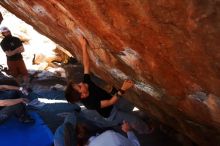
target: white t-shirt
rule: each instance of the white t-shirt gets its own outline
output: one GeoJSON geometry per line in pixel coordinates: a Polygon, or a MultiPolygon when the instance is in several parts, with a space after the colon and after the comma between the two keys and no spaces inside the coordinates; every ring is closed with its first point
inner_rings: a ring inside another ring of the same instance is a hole
{"type": "Polygon", "coordinates": [[[134,133],[130,131],[130,132],[127,133],[128,138],[127,138],[120,134],[111,130],[107,130],[109,131],[106,131],[99,135],[95,137],[90,138],[90,141],[88,146],[140,146],[139,142],[137,138],[134,134],[134,133]]]}

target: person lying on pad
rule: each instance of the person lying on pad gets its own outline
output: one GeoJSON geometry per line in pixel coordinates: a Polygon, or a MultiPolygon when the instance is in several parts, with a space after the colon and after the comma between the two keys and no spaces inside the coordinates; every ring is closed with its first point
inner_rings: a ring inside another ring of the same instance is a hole
{"type": "Polygon", "coordinates": [[[107,130],[112,129],[112,127],[108,127],[102,128],[99,127],[89,120],[80,112],[79,113],[80,108],[79,105],[75,104],[73,104],[74,108],[74,111],[71,113],[65,116],[65,118],[63,122],[56,130],[54,134],[54,146],[77,146],[76,139],[76,137],[72,137],[73,132],[75,132],[75,125],[79,124],[80,125],[86,125],[87,133],[90,137],[91,134],[91,136],[97,133],[102,133],[102,132],[107,130]],[[74,131],[73,129],[74,127],[74,131]]]}
{"type": "Polygon", "coordinates": [[[75,146],[77,141],[77,146],[140,146],[140,144],[137,138],[133,132],[129,123],[125,121],[123,121],[123,123],[121,127],[121,130],[127,135],[122,135],[121,133],[113,131],[114,130],[107,130],[101,133],[96,133],[94,137],[89,134],[90,132],[86,125],[79,123],[74,126],[70,123],[66,123],[65,132],[69,137],[69,138],[65,137],[65,142],[66,146],[75,146]]]}
{"type": "Polygon", "coordinates": [[[0,85],[0,124],[1,124],[8,120],[7,119],[13,115],[15,115],[19,120],[20,121],[24,123],[34,123],[34,119],[31,118],[27,113],[25,106],[28,102],[29,101],[25,98],[22,98],[21,96],[28,93],[24,88],[16,86],[8,85],[0,85]]]}
{"type": "Polygon", "coordinates": [[[87,50],[87,46],[88,46],[87,42],[83,36],[80,36],[79,39],[82,49],[83,62],[84,70],[84,78],[83,82],[76,84],[75,83],[70,81],[67,86],[65,93],[65,96],[68,102],[72,103],[81,102],[88,110],[86,117],[90,120],[95,123],[99,126],[113,126],[117,125],[121,123],[125,120],[129,122],[134,129],[140,134],[149,133],[152,129],[149,128],[147,124],[137,117],[129,113],[119,110],[119,109],[116,105],[121,98],[124,93],[129,89],[133,87],[134,83],[130,80],[125,80],[119,90],[114,89],[111,93],[109,93],[96,85],[91,79],[90,76],[90,61],[89,54],[87,50]]]}

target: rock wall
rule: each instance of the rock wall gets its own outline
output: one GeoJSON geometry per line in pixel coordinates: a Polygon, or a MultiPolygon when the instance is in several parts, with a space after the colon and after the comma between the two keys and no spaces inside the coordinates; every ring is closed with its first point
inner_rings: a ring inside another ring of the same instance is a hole
{"type": "Polygon", "coordinates": [[[135,88],[124,96],[136,104],[141,109],[185,135],[200,146],[211,145],[219,145],[220,141],[220,73],[220,34],[220,0],[125,0],[54,0],[1,0],[0,4],[7,9],[62,46],[66,48],[81,61],[81,50],[77,41],[77,37],[82,34],[88,41],[93,70],[96,75],[113,84],[121,85],[123,79],[132,78],[135,82],[135,88]]]}

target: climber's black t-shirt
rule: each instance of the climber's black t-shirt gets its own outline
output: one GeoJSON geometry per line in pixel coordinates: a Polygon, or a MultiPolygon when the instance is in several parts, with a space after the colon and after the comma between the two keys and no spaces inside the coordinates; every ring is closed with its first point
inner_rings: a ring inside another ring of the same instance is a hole
{"type": "MultiPolygon", "coordinates": [[[[12,51],[21,46],[22,46],[22,43],[20,39],[16,37],[12,36],[8,36],[4,38],[1,42],[1,47],[5,53],[5,51],[7,51],[11,50],[12,51]]],[[[7,60],[12,61],[14,61],[22,59],[22,57],[21,53],[18,53],[12,56],[7,56],[7,60]]]]}
{"type": "Polygon", "coordinates": [[[113,106],[105,107],[106,108],[101,108],[101,101],[104,100],[108,100],[113,96],[107,92],[96,85],[92,82],[89,74],[84,74],[84,80],[83,82],[88,84],[89,96],[86,98],[81,100],[81,101],[87,109],[90,109],[95,110],[101,115],[106,118],[109,117],[112,110],[113,106]]]}

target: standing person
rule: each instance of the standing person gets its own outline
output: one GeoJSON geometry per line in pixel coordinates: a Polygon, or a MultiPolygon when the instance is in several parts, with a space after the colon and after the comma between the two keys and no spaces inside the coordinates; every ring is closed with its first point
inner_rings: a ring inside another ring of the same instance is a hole
{"type": "Polygon", "coordinates": [[[15,77],[17,81],[20,74],[23,78],[24,84],[28,86],[29,80],[28,72],[26,67],[21,53],[24,52],[24,48],[20,39],[16,37],[12,36],[11,32],[10,31],[7,27],[2,27],[0,30],[4,38],[1,42],[1,47],[5,53],[7,58],[7,63],[9,70],[10,74],[14,77],[15,77]]]}
{"type": "Polygon", "coordinates": [[[149,128],[146,123],[139,119],[135,116],[125,112],[121,111],[115,106],[123,94],[129,89],[133,86],[133,82],[130,80],[125,80],[123,84],[119,90],[116,90],[110,94],[101,88],[94,84],[90,78],[90,66],[89,55],[87,49],[87,44],[85,39],[81,36],[79,39],[80,43],[81,43],[83,55],[84,75],[84,81],[78,84],[74,84],[73,82],[70,82],[67,86],[65,93],[65,96],[68,102],[72,103],[81,102],[88,110],[84,110],[89,112],[85,112],[85,117],[97,124],[97,126],[103,127],[110,126],[115,126],[122,123],[124,121],[122,120],[128,121],[135,130],[141,134],[142,133],[147,133],[149,132],[149,128]]]}

